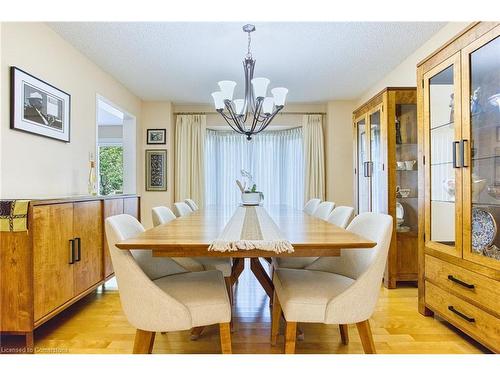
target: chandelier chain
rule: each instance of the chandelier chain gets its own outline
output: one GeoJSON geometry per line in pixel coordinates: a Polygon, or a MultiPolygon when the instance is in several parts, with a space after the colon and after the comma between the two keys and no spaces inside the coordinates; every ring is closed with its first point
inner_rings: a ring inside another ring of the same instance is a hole
{"type": "Polygon", "coordinates": [[[251,53],[250,49],[251,47],[251,34],[252,33],[248,32],[248,42],[247,53],[247,57],[251,57],[252,56],[251,53]]]}

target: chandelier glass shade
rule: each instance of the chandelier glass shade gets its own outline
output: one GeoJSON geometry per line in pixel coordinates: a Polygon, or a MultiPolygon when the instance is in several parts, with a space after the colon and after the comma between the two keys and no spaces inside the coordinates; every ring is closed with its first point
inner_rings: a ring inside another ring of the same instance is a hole
{"type": "Polygon", "coordinates": [[[225,80],[217,82],[220,90],[211,94],[213,98],[216,110],[225,120],[232,129],[237,132],[246,136],[248,140],[251,140],[252,136],[264,130],[271,122],[278,112],[280,112],[284,107],[288,90],[283,87],[277,87],[270,90],[273,96],[267,96],[268,87],[270,83],[269,79],[262,77],[258,77],[254,78],[255,61],[252,56],[250,49],[251,40],[250,33],[256,30],[254,25],[245,25],[242,30],[248,34],[248,50],[243,63],[245,78],[245,90],[243,99],[233,99],[234,90],[237,82],[225,80]]]}

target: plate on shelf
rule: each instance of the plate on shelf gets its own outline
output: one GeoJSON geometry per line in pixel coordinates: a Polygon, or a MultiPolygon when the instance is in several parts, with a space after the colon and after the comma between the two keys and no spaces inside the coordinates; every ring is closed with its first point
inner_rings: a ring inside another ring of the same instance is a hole
{"type": "Polygon", "coordinates": [[[474,207],[472,210],[472,249],[476,252],[481,252],[485,249],[492,245],[497,233],[497,226],[494,218],[492,214],[486,210],[474,207]]]}

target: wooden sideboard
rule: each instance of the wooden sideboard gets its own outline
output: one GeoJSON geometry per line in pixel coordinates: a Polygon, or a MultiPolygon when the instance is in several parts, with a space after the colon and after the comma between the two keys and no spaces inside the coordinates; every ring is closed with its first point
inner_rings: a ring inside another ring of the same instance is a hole
{"type": "Polygon", "coordinates": [[[28,211],[28,230],[23,232],[0,232],[0,335],[24,335],[26,339],[26,347],[28,351],[33,350],[33,330],[91,292],[114,275],[104,232],[104,219],[109,216],[126,213],[140,219],[140,198],[134,194],[100,197],[90,196],[30,200],[28,211]]]}

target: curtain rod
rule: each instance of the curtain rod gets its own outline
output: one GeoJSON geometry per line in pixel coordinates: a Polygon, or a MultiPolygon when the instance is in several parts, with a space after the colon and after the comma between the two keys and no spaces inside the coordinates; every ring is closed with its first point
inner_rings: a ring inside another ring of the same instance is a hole
{"type": "MultiPolygon", "coordinates": [[[[326,115],[326,112],[279,112],[278,115],[326,115]]],[[[216,115],[219,113],[215,112],[174,112],[174,115],[216,115]]]]}

